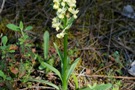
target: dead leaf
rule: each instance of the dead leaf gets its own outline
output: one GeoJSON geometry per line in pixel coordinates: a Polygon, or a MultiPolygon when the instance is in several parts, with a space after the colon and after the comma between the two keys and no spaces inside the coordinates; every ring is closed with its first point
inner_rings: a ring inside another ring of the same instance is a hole
{"type": "Polygon", "coordinates": [[[32,48],[32,52],[35,53],[36,52],[36,48],[32,48]]]}
{"type": "Polygon", "coordinates": [[[110,55],[109,54],[109,59],[114,62],[115,60],[115,58],[110,55]]]}
{"type": "Polygon", "coordinates": [[[53,75],[55,74],[51,72],[47,74],[48,80],[51,81],[56,79],[57,78],[53,75]]]}
{"type": "Polygon", "coordinates": [[[18,46],[16,45],[10,45],[9,49],[12,50],[17,50],[18,48],[18,46]]]}
{"type": "Polygon", "coordinates": [[[14,74],[15,74],[15,75],[19,73],[17,72],[19,72],[17,68],[13,67],[10,67],[10,71],[14,74]]]}
{"type": "Polygon", "coordinates": [[[86,70],[86,74],[89,75],[93,72],[91,70],[87,68],[86,70]]]}

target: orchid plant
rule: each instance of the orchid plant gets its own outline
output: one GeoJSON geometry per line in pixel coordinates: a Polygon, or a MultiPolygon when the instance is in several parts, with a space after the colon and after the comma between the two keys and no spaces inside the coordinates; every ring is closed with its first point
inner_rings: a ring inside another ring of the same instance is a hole
{"type": "MultiPolygon", "coordinates": [[[[70,63],[69,59],[70,60],[67,55],[68,49],[67,50],[68,40],[67,42],[68,38],[68,30],[71,26],[73,22],[77,17],[77,13],[80,11],[77,9],[76,8],[76,0],[53,0],[54,4],[53,8],[56,10],[56,14],[57,16],[53,18],[52,25],[52,27],[56,29],[56,31],[61,32],[56,35],[58,39],[59,38],[64,38],[64,54],[59,55],[61,60],[61,74],[62,86],[62,90],[67,90],[68,88],[67,89],[68,84],[68,80],[76,65],[79,60],[78,58],[70,67],[69,61],[70,63]]],[[[59,51],[57,47],[57,45],[55,45],[55,47],[57,51],[60,54],[58,51],[59,51]]]]}
{"type": "MultiPolygon", "coordinates": [[[[64,51],[63,53],[61,52],[60,51],[55,43],[54,44],[54,45],[59,56],[61,61],[61,71],[58,70],[52,66],[45,62],[42,62],[41,65],[47,67],[58,75],[62,82],[62,90],[68,90],[68,80],[73,71],[74,71],[75,67],[80,59],[78,58],[71,64],[70,65],[70,60],[67,54],[68,50],[67,45],[68,47],[68,31],[71,26],[73,22],[77,17],[77,13],[80,11],[77,9],[76,8],[76,0],[53,0],[54,5],[53,6],[53,7],[56,11],[56,18],[55,16],[52,20],[52,27],[55,28],[58,33],[56,36],[57,38],[62,39],[64,38],[64,51]]],[[[49,36],[50,35],[46,35],[44,36],[49,36]]],[[[48,44],[43,44],[46,45],[48,44]]],[[[49,37],[45,37],[47,38],[49,37]]],[[[46,47],[45,45],[44,47],[46,47]]]]}

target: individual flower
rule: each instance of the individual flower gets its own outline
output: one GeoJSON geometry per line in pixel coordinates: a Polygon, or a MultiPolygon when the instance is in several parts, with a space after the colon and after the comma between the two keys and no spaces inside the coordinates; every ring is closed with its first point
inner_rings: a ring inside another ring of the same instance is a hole
{"type": "Polygon", "coordinates": [[[64,17],[64,13],[63,15],[62,13],[57,16],[61,19],[65,18],[64,17]]]}
{"type": "Polygon", "coordinates": [[[52,23],[52,27],[57,29],[56,30],[57,32],[60,28],[61,23],[59,22],[58,18],[53,18],[52,23]]]}
{"type": "Polygon", "coordinates": [[[69,10],[67,11],[72,12],[73,10],[73,8],[71,7],[67,9],[69,10]]]}
{"type": "Polygon", "coordinates": [[[64,1],[60,4],[64,7],[65,7],[66,3],[64,1]]]}
{"type": "Polygon", "coordinates": [[[53,6],[54,9],[58,9],[59,8],[59,4],[57,3],[56,2],[53,6]]]}
{"type": "Polygon", "coordinates": [[[55,9],[59,9],[60,5],[60,0],[53,0],[54,3],[53,8],[55,9]]]}
{"type": "Polygon", "coordinates": [[[78,9],[74,10],[76,9],[70,7],[68,10],[70,13],[74,14],[74,15],[78,13],[80,11],[78,9]]]}
{"type": "Polygon", "coordinates": [[[56,23],[52,25],[52,27],[57,29],[56,30],[57,32],[60,28],[59,29],[60,23],[56,23]]]}
{"type": "Polygon", "coordinates": [[[76,7],[76,0],[65,0],[69,6],[70,7],[76,7]]]}
{"type": "Polygon", "coordinates": [[[77,16],[77,15],[73,15],[73,16],[76,20],[77,16]]]}
{"type": "Polygon", "coordinates": [[[62,32],[58,34],[55,36],[58,38],[63,38],[66,33],[62,32]]]}
{"type": "Polygon", "coordinates": [[[60,7],[57,11],[59,13],[61,13],[63,11],[60,7]]]}
{"type": "Polygon", "coordinates": [[[75,9],[71,7],[67,10],[71,13],[72,13],[74,18],[76,19],[77,18],[77,14],[79,11],[77,8],[75,11],[75,9]]]}

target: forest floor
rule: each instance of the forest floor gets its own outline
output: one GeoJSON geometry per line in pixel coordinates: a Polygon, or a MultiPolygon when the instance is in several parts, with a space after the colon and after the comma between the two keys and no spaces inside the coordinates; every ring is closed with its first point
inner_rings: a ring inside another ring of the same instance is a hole
{"type": "MultiPolygon", "coordinates": [[[[68,53],[71,59],[74,60],[80,56],[81,59],[76,68],[74,72],[78,80],[79,87],[87,86],[88,84],[93,85],[95,83],[99,84],[104,83],[112,83],[114,90],[135,90],[135,77],[131,75],[128,71],[131,67],[130,68],[131,63],[135,61],[135,18],[133,18],[123,15],[123,10],[126,5],[131,5],[135,11],[135,7],[134,0],[129,0],[131,1],[126,0],[120,1],[122,0],[83,0],[83,3],[78,0],[77,5],[79,12],[77,20],[75,21],[73,25],[70,29],[68,34],[69,40],[68,48],[69,52],[68,53]]],[[[37,79],[40,79],[52,82],[59,86],[61,82],[55,73],[48,71],[39,69],[40,64],[37,59],[36,61],[32,56],[28,56],[30,49],[32,52],[41,56],[42,59],[43,55],[43,34],[46,30],[50,33],[49,50],[49,56],[53,61],[53,66],[59,69],[60,68],[58,55],[56,53],[53,43],[55,42],[61,50],[63,50],[62,39],[57,39],[56,36],[57,32],[51,27],[52,19],[56,15],[52,7],[52,0],[39,0],[35,1],[29,0],[7,0],[4,6],[3,10],[0,14],[0,31],[1,37],[6,35],[8,38],[8,44],[11,50],[15,50],[15,53],[8,52],[4,58],[3,51],[0,51],[0,69],[5,73],[7,77],[11,78],[3,81],[0,77],[0,90],[50,90],[54,88],[41,83],[31,82],[27,81],[28,77],[33,77],[37,79]],[[33,26],[33,30],[27,32],[27,33],[31,39],[26,43],[31,46],[31,47],[24,52],[21,51],[21,47],[17,44],[20,34],[16,32],[9,30],[6,26],[7,24],[12,23],[18,25],[20,21],[23,21],[25,26],[29,25],[33,26]]],[[[75,90],[75,84],[73,81],[72,76],[69,81],[69,90],[75,90]]],[[[2,48],[2,39],[0,44],[2,48]]]]}

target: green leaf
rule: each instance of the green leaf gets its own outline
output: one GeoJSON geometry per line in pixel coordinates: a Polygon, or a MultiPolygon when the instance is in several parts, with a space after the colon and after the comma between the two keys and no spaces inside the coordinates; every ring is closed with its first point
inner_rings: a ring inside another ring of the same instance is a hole
{"type": "Polygon", "coordinates": [[[84,87],[78,90],[93,90],[89,88],[91,87],[84,87]]]}
{"type": "Polygon", "coordinates": [[[72,74],[72,77],[74,81],[75,85],[75,90],[77,90],[79,88],[78,81],[78,80],[75,74],[72,74]]]}
{"type": "Polygon", "coordinates": [[[4,46],[6,45],[8,40],[7,36],[3,36],[2,38],[2,42],[4,46]]]}
{"type": "Polygon", "coordinates": [[[116,63],[117,63],[122,67],[124,67],[121,61],[120,60],[120,56],[118,51],[116,51],[111,55],[113,56],[116,63]]]}
{"type": "Polygon", "coordinates": [[[61,61],[64,59],[63,55],[62,54],[55,43],[54,42],[54,46],[59,57],[61,61]]]}
{"type": "Polygon", "coordinates": [[[45,67],[46,69],[46,67],[54,72],[58,75],[61,80],[62,80],[60,72],[55,68],[47,63],[45,62],[41,62],[41,65],[45,67]]]}
{"type": "Polygon", "coordinates": [[[110,84],[102,84],[98,85],[93,89],[98,90],[107,90],[111,88],[112,86],[112,84],[108,83],[110,84]]]}
{"type": "Polygon", "coordinates": [[[17,26],[13,24],[9,24],[5,25],[8,26],[6,27],[14,31],[20,31],[20,28],[17,26]]]}
{"type": "Polygon", "coordinates": [[[58,90],[59,90],[59,87],[56,85],[50,82],[43,80],[34,79],[30,79],[27,81],[32,81],[42,83],[46,84],[53,87],[58,90]]]}
{"type": "Polygon", "coordinates": [[[62,63],[61,64],[61,68],[63,68],[63,62],[64,58],[61,52],[58,48],[56,44],[54,42],[54,46],[59,57],[62,63]]]}
{"type": "Polygon", "coordinates": [[[6,76],[2,70],[0,70],[0,77],[3,77],[1,78],[6,79],[6,76]]]}
{"type": "Polygon", "coordinates": [[[76,66],[80,59],[81,58],[77,58],[73,63],[68,71],[66,79],[68,80],[70,76],[73,72],[76,66]]]}
{"type": "Polygon", "coordinates": [[[10,80],[11,82],[12,78],[10,77],[6,77],[6,80],[10,80]]]}
{"type": "Polygon", "coordinates": [[[31,26],[27,26],[25,30],[25,31],[29,31],[30,30],[34,28],[31,26]]]}
{"type": "MultiPolygon", "coordinates": [[[[48,61],[47,59],[47,63],[52,66],[54,65],[54,59],[52,58],[51,57],[48,61]]],[[[50,69],[46,68],[46,72],[50,72],[50,69]]]]}
{"type": "Polygon", "coordinates": [[[113,85],[109,83],[107,84],[99,84],[101,85],[94,84],[94,86],[89,85],[89,86],[78,90],[109,90],[112,86],[113,85]]]}
{"type": "Polygon", "coordinates": [[[40,70],[46,69],[45,68],[45,66],[40,65],[38,68],[40,70]]]}
{"type": "Polygon", "coordinates": [[[44,34],[44,38],[43,36],[44,42],[44,57],[46,61],[48,58],[49,45],[49,32],[47,30],[44,34]]]}
{"type": "Polygon", "coordinates": [[[67,21],[67,25],[66,29],[68,29],[72,26],[74,19],[73,17],[71,18],[67,21]]]}
{"type": "Polygon", "coordinates": [[[22,31],[24,27],[24,26],[22,21],[20,21],[19,27],[22,31]]]}

